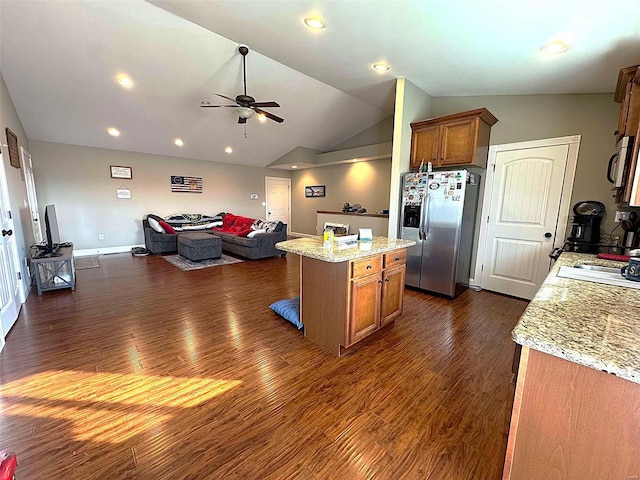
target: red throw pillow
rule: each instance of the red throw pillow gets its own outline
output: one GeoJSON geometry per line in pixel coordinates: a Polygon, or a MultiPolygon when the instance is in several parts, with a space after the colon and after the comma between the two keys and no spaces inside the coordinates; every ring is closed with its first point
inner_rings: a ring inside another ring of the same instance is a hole
{"type": "Polygon", "coordinates": [[[174,234],[176,233],[175,229],[165,221],[159,221],[160,226],[165,230],[165,233],[174,234]]]}

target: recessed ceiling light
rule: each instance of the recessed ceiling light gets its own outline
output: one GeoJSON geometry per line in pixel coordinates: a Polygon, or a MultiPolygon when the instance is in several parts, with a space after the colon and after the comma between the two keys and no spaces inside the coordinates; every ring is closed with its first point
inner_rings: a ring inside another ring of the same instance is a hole
{"type": "Polygon", "coordinates": [[[353,161],[351,162],[355,163],[359,161],[359,159],[357,158],[355,158],[351,160],[353,161]]]}
{"type": "Polygon", "coordinates": [[[227,154],[231,154],[233,151],[233,149],[229,146],[227,146],[224,150],[227,154]]]}
{"type": "Polygon", "coordinates": [[[540,49],[543,53],[554,54],[564,53],[568,49],[568,45],[562,41],[552,41],[542,46],[540,49]]]}
{"type": "Polygon", "coordinates": [[[133,88],[134,84],[133,80],[128,76],[125,74],[118,74],[116,77],[116,83],[120,85],[120,86],[124,88],[129,89],[133,88]]]}
{"type": "Polygon", "coordinates": [[[296,165],[292,165],[291,167],[292,169],[296,169],[299,167],[296,165]]]}
{"type": "Polygon", "coordinates": [[[390,68],[388,65],[380,63],[377,63],[373,65],[373,69],[380,72],[385,72],[390,70],[390,68]]]}
{"type": "Polygon", "coordinates": [[[208,100],[205,99],[201,101],[201,105],[211,105],[211,102],[208,100]]]}
{"type": "Polygon", "coordinates": [[[178,138],[177,137],[174,141],[175,145],[180,146],[180,147],[184,145],[184,143],[182,139],[178,138]]]}
{"type": "Polygon", "coordinates": [[[117,137],[119,136],[121,132],[117,129],[113,127],[109,127],[107,130],[107,133],[112,136],[117,137]]]}
{"type": "Polygon", "coordinates": [[[258,116],[259,121],[263,123],[266,122],[267,118],[265,114],[260,113],[258,116]]]}
{"type": "Polygon", "coordinates": [[[304,19],[304,23],[309,27],[315,29],[322,29],[326,26],[325,25],[323,20],[317,17],[308,17],[304,19]]]}

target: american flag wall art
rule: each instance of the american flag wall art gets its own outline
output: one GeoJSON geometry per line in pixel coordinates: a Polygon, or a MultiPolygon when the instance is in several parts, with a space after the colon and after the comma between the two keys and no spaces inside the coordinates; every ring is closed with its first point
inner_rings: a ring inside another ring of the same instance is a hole
{"type": "Polygon", "coordinates": [[[202,177],[182,176],[171,176],[171,192],[199,193],[202,193],[203,182],[202,181],[202,177]]]}

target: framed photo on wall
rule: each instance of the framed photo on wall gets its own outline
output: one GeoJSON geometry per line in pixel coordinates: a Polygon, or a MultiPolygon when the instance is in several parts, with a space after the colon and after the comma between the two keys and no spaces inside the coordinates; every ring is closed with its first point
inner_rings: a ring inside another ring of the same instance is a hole
{"type": "Polygon", "coordinates": [[[9,155],[10,163],[13,167],[17,168],[21,168],[20,159],[18,149],[18,140],[16,135],[8,128],[6,128],[6,133],[9,155]]]}
{"type": "Polygon", "coordinates": [[[115,178],[132,179],[132,171],[131,167],[122,166],[118,166],[110,165],[111,178],[115,178]]]}
{"type": "Polygon", "coordinates": [[[321,185],[319,186],[305,186],[305,197],[325,197],[325,185],[321,185]]]}

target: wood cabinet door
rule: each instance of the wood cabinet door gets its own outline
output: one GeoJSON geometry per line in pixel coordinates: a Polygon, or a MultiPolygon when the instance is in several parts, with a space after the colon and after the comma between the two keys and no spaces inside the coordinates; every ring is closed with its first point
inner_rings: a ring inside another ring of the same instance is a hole
{"type": "Polygon", "coordinates": [[[436,164],[438,155],[439,139],[438,135],[439,131],[438,125],[419,129],[412,132],[412,141],[410,165],[410,170],[417,170],[423,160],[426,165],[427,162],[431,162],[435,165],[436,164]]]}
{"type": "Polygon", "coordinates": [[[624,131],[626,136],[635,136],[638,130],[640,123],[640,84],[635,81],[633,81],[629,90],[629,96],[628,100],[625,97],[625,104],[628,101],[627,109],[628,109],[626,117],[625,127],[624,131]]]}
{"type": "Polygon", "coordinates": [[[405,281],[405,274],[406,268],[404,265],[388,269],[383,272],[382,295],[381,310],[382,314],[381,319],[381,326],[388,324],[396,317],[402,314],[403,308],[403,300],[405,281]]]}
{"type": "Polygon", "coordinates": [[[474,160],[475,148],[476,143],[479,118],[474,118],[456,122],[452,122],[441,126],[440,143],[440,153],[437,165],[442,166],[472,164],[474,160]]]}
{"type": "Polygon", "coordinates": [[[379,327],[382,274],[376,274],[354,279],[351,282],[351,296],[347,331],[348,333],[347,346],[351,345],[370,334],[379,327]]]}

